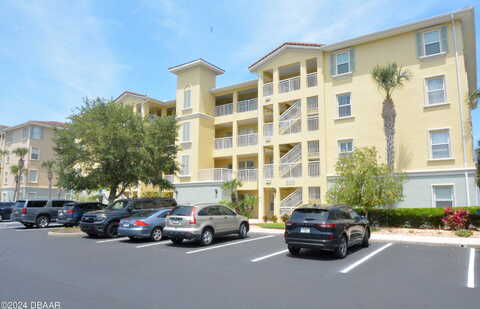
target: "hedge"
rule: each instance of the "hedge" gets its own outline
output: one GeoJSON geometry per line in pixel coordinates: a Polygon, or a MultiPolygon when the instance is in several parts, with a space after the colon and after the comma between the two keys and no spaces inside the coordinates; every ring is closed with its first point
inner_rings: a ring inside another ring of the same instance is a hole
{"type": "MultiPolygon", "coordinates": [[[[444,216],[444,208],[396,208],[390,209],[380,208],[378,209],[372,209],[368,211],[368,218],[372,226],[392,227],[431,228],[441,228],[442,224],[441,220],[444,216]]],[[[465,209],[470,213],[469,220],[470,222],[466,225],[472,224],[476,226],[480,226],[480,215],[476,213],[480,208],[476,206],[474,207],[455,207],[452,209],[465,209]]],[[[364,216],[364,210],[357,208],[356,211],[364,216]]]]}

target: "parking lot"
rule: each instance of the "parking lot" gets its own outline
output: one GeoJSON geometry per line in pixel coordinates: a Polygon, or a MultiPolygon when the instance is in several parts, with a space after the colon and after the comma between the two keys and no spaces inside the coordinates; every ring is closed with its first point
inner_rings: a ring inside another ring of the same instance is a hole
{"type": "Polygon", "coordinates": [[[293,257],[288,254],[282,235],[257,234],[251,233],[247,239],[240,240],[236,237],[225,237],[206,248],[187,242],[181,245],[174,245],[168,240],[156,243],[145,241],[132,241],[124,238],[110,239],[93,239],[80,236],[61,237],[48,235],[48,229],[25,229],[13,223],[1,222],[0,227],[0,270],[2,278],[0,301],[59,301],[63,308],[296,308],[310,307],[323,308],[329,305],[356,308],[477,308],[479,303],[480,249],[445,246],[429,246],[398,243],[372,242],[369,248],[352,248],[346,259],[336,260],[330,254],[314,251],[304,251],[300,257],[293,257]]]}

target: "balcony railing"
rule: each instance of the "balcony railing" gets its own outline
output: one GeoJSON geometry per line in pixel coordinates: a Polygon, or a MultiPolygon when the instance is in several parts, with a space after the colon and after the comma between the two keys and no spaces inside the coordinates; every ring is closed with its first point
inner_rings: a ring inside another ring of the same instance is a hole
{"type": "Polygon", "coordinates": [[[269,137],[273,136],[273,123],[265,123],[264,126],[264,135],[265,137],[269,137]]]}
{"type": "Polygon", "coordinates": [[[297,77],[289,78],[290,79],[281,80],[279,83],[279,92],[282,93],[290,92],[296,90],[300,89],[300,78],[298,75],[297,77]]]}
{"type": "Polygon", "coordinates": [[[308,163],[308,173],[310,177],[315,177],[320,176],[320,162],[318,161],[312,161],[308,163]]]}
{"type": "Polygon", "coordinates": [[[174,183],[174,175],[166,175],[164,176],[165,180],[166,180],[172,184],[174,183]]]}
{"type": "Polygon", "coordinates": [[[264,178],[267,179],[272,179],[274,176],[274,165],[272,164],[265,164],[264,167],[264,178]]]}
{"type": "Polygon", "coordinates": [[[258,102],[257,98],[253,98],[253,99],[244,100],[237,102],[237,112],[245,112],[250,111],[257,110],[258,106],[258,102]]]}
{"type": "Polygon", "coordinates": [[[252,182],[257,180],[257,169],[240,169],[238,172],[239,180],[241,181],[248,182],[252,182]]]}
{"type": "Polygon", "coordinates": [[[307,122],[308,126],[308,130],[311,131],[318,130],[319,128],[319,117],[317,116],[310,116],[309,118],[308,116],[307,122]]]}
{"type": "Polygon", "coordinates": [[[229,137],[217,138],[215,138],[215,149],[221,149],[232,148],[232,145],[233,139],[230,135],[229,137]]]}
{"type": "Polygon", "coordinates": [[[301,119],[291,119],[287,120],[279,121],[279,128],[280,134],[285,135],[293,134],[298,133],[301,131],[301,119]]]}
{"type": "Polygon", "coordinates": [[[221,168],[212,168],[210,169],[200,169],[198,173],[198,180],[201,181],[221,182],[228,181],[232,180],[232,171],[231,169],[221,168]]]}
{"type": "Polygon", "coordinates": [[[269,96],[273,94],[273,82],[269,82],[271,83],[265,83],[263,86],[263,96],[269,96]]]}
{"type": "Polygon", "coordinates": [[[250,133],[252,134],[247,134],[239,135],[238,138],[238,145],[239,147],[252,145],[256,145],[257,143],[257,133],[250,133]]]}
{"type": "Polygon", "coordinates": [[[317,72],[315,72],[307,74],[307,87],[316,87],[317,85],[317,72]]]}
{"type": "Polygon", "coordinates": [[[280,167],[280,174],[282,178],[302,177],[302,164],[300,163],[292,163],[290,164],[281,164],[280,167]]]}
{"type": "Polygon", "coordinates": [[[225,104],[216,106],[215,108],[215,112],[216,116],[220,116],[232,114],[233,112],[233,103],[228,103],[230,104],[225,104]]]}

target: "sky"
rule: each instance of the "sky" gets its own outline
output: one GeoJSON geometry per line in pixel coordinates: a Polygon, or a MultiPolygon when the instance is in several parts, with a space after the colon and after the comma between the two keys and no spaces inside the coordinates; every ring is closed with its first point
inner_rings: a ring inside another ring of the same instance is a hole
{"type": "MultiPolygon", "coordinates": [[[[163,100],[174,98],[175,78],[166,68],[201,57],[227,71],[217,78],[217,87],[257,78],[247,70],[250,64],[285,41],[324,43],[332,43],[471,6],[479,7],[480,1],[435,0],[402,1],[358,0],[354,1],[336,0],[267,0],[235,1],[139,0],[135,1],[95,0],[58,1],[50,0],[0,0],[0,125],[14,125],[30,120],[43,120],[64,121],[86,97],[114,98],[126,90],[142,93],[163,100]]],[[[475,140],[480,139],[480,107],[472,112],[475,140]]],[[[477,28],[477,42],[480,42],[480,30],[477,28]]],[[[475,25],[480,25],[477,12],[475,25]]]]}

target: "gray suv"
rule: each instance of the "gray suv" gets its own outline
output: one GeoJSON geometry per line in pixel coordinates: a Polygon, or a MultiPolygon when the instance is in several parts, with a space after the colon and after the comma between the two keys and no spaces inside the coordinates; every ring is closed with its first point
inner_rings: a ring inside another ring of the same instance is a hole
{"type": "Polygon", "coordinates": [[[245,238],[249,230],[249,225],[248,218],[237,214],[236,212],[226,206],[215,204],[198,204],[191,206],[176,206],[167,218],[164,230],[164,235],[170,238],[173,243],[180,244],[185,239],[197,240],[203,245],[210,245],[216,236],[232,234],[238,234],[241,238],[245,238]]]}
{"type": "Polygon", "coordinates": [[[38,227],[43,228],[47,227],[52,222],[56,221],[59,209],[60,211],[65,204],[75,202],[70,200],[54,199],[56,200],[20,200],[15,203],[15,206],[12,211],[11,218],[12,221],[16,221],[22,223],[25,227],[30,228],[35,225],[38,227]]]}

